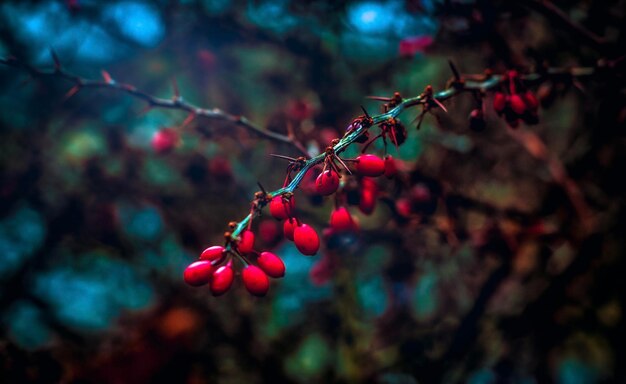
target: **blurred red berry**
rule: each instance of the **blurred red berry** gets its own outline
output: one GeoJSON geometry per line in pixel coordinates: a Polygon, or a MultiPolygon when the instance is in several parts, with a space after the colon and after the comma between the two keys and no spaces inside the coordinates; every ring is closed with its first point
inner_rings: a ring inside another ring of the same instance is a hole
{"type": "Polygon", "coordinates": [[[151,141],[151,145],[154,151],[158,153],[165,153],[171,151],[179,142],[179,137],[178,132],[173,129],[169,128],[165,128],[156,132],[153,136],[151,141]]]}
{"type": "Polygon", "coordinates": [[[526,105],[524,101],[520,95],[516,94],[510,96],[510,106],[513,112],[514,112],[519,115],[523,114],[526,110],[526,105]]]}
{"type": "Polygon", "coordinates": [[[493,103],[494,110],[499,114],[501,114],[504,110],[505,109],[507,104],[507,100],[506,96],[502,93],[501,92],[497,92],[494,96],[493,103]]]}
{"type": "Polygon", "coordinates": [[[312,117],[313,113],[314,113],[314,109],[311,103],[307,101],[303,100],[297,100],[290,102],[287,108],[287,112],[288,116],[297,121],[302,121],[312,117]]]}
{"type": "Polygon", "coordinates": [[[210,278],[214,268],[209,261],[196,261],[187,267],[184,272],[184,280],[188,285],[195,286],[201,286],[209,283],[210,278]]]}
{"type": "Polygon", "coordinates": [[[282,260],[276,255],[270,252],[262,252],[257,261],[260,268],[269,276],[275,278],[279,278],[284,276],[285,272],[285,266],[282,260]]]}
{"type": "Polygon", "coordinates": [[[536,111],[538,109],[539,103],[538,99],[532,91],[529,90],[524,93],[523,98],[526,105],[528,109],[532,111],[536,111]]]}
{"type": "Polygon", "coordinates": [[[339,176],[335,171],[331,170],[327,170],[319,175],[316,180],[316,192],[324,196],[328,196],[336,191],[339,185],[339,176]]]}
{"type": "Polygon", "coordinates": [[[384,161],[380,158],[374,155],[368,154],[360,155],[356,158],[356,169],[358,173],[364,176],[369,176],[373,177],[382,175],[385,170],[385,166],[384,161]]]}
{"type": "Polygon", "coordinates": [[[290,198],[286,199],[281,196],[276,196],[272,198],[269,204],[269,209],[272,216],[278,220],[283,220],[289,217],[292,217],[295,206],[295,200],[293,196],[290,198]]]}
{"type": "Polygon", "coordinates": [[[359,208],[364,214],[369,215],[373,213],[377,201],[378,193],[378,186],[372,179],[368,178],[363,178],[361,181],[361,186],[359,204],[359,208]]]}
{"type": "Polygon", "coordinates": [[[302,224],[294,229],[294,241],[297,249],[304,255],[312,256],[316,254],[319,249],[320,241],[317,233],[313,228],[306,224],[302,224]]]}
{"type": "Polygon", "coordinates": [[[200,256],[199,260],[205,260],[212,261],[220,259],[223,255],[225,249],[221,246],[212,246],[205,249],[200,256]]]}
{"type": "Polygon", "coordinates": [[[229,262],[229,264],[219,267],[212,275],[210,282],[210,290],[214,296],[219,296],[223,294],[229,290],[232,285],[234,278],[234,272],[229,262]]]}
{"type": "Polygon", "coordinates": [[[275,246],[281,239],[280,230],[278,227],[279,224],[273,220],[263,220],[259,223],[258,232],[258,236],[260,239],[266,246],[271,247],[275,246]]]}
{"type": "Polygon", "coordinates": [[[209,171],[212,175],[218,179],[223,180],[227,180],[231,178],[232,174],[232,170],[229,162],[226,158],[220,157],[214,157],[209,160],[208,165],[209,171]]]}
{"type": "Polygon", "coordinates": [[[405,218],[406,218],[410,217],[412,212],[411,203],[409,199],[405,198],[399,198],[401,199],[397,199],[395,203],[396,211],[399,215],[405,218]]]}
{"type": "Polygon", "coordinates": [[[415,36],[407,37],[401,40],[399,44],[399,52],[400,56],[405,57],[413,57],[415,54],[424,52],[425,49],[433,43],[433,37],[426,35],[421,36],[415,36]]]}
{"type": "Polygon", "coordinates": [[[253,295],[261,297],[266,295],[269,289],[269,280],[267,276],[263,270],[257,267],[252,265],[248,265],[243,269],[242,273],[242,277],[244,285],[248,291],[253,295]]]}
{"type": "Polygon", "coordinates": [[[469,117],[470,127],[473,131],[479,132],[485,129],[486,125],[482,109],[478,108],[472,110],[469,117]]]}

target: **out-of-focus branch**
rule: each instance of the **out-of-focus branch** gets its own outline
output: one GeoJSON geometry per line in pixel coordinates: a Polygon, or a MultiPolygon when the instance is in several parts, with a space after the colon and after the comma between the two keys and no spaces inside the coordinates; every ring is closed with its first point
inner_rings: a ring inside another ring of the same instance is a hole
{"type": "Polygon", "coordinates": [[[537,134],[531,131],[522,129],[516,130],[508,130],[509,135],[516,141],[521,144],[530,155],[546,164],[546,166],[555,183],[559,185],[564,191],[568,197],[581,222],[581,226],[584,233],[589,233],[593,226],[593,222],[590,210],[584,200],[583,193],[577,185],[568,175],[562,162],[556,157],[549,152],[545,144],[537,134]]]}
{"type": "Polygon", "coordinates": [[[244,128],[263,138],[290,145],[303,155],[308,156],[308,152],[302,144],[290,135],[284,135],[261,128],[243,116],[233,115],[216,108],[211,109],[199,107],[184,100],[175,88],[174,96],[170,99],[156,97],[145,92],[130,84],[117,82],[104,70],[102,80],[86,79],[68,72],[62,68],[54,51],[52,55],[56,66],[51,72],[38,69],[12,57],[6,58],[0,58],[0,64],[27,71],[34,77],[52,77],[61,78],[73,84],[65,97],[70,97],[85,88],[104,88],[122,92],[142,100],[152,108],[160,108],[178,110],[187,112],[193,117],[201,117],[228,122],[244,128]]]}
{"type": "Polygon", "coordinates": [[[516,0],[516,2],[523,6],[534,10],[542,14],[552,21],[562,25],[579,36],[579,37],[599,51],[603,51],[605,46],[607,43],[606,39],[597,35],[581,25],[573,21],[566,13],[551,2],[547,0],[516,0]]]}

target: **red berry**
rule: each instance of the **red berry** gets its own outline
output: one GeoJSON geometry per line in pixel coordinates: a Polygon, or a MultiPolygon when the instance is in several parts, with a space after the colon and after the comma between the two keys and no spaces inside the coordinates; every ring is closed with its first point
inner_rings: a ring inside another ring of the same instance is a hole
{"type": "Polygon", "coordinates": [[[247,253],[251,253],[253,250],[255,237],[253,232],[249,230],[245,230],[240,236],[240,238],[239,242],[237,246],[237,250],[241,253],[245,254],[247,253]]]}
{"type": "Polygon", "coordinates": [[[388,178],[392,178],[396,175],[398,171],[396,162],[394,158],[390,155],[385,156],[384,165],[384,175],[388,178]]]}
{"type": "Polygon", "coordinates": [[[359,174],[366,176],[373,176],[371,177],[379,176],[383,174],[385,170],[385,165],[383,160],[378,157],[374,155],[368,154],[363,155],[359,155],[356,159],[356,169],[359,174]]]}
{"type": "Polygon", "coordinates": [[[359,203],[359,208],[364,214],[368,215],[372,214],[375,208],[376,202],[376,195],[370,191],[362,191],[359,203]]]}
{"type": "Polygon", "coordinates": [[[174,130],[169,128],[165,128],[156,132],[152,138],[151,143],[152,148],[158,153],[164,153],[169,151],[173,149],[177,145],[179,141],[179,137],[178,133],[174,130]]]}
{"type": "Polygon", "coordinates": [[[306,224],[303,224],[295,228],[294,233],[294,241],[297,249],[304,255],[312,256],[316,254],[319,249],[320,241],[317,233],[313,228],[306,224]]]}
{"type": "Polygon", "coordinates": [[[353,231],[357,229],[356,224],[349,212],[345,207],[340,207],[332,211],[330,219],[330,225],[334,230],[339,231],[353,231]]]}
{"type": "Polygon", "coordinates": [[[506,107],[507,102],[506,97],[503,93],[499,92],[498,92],[494,95],[493,104],[494,110],[499,114],[503,112],[506,107]]]}
{"type": "Polygon", "coordinates": [[[412,209],[411,204],[411,202],[406,198],[401,198],[396,201],[395,205],[397,213],[401,216],[405,218],[407,218],[412,215],[411,214],[412,209]]]}
{"type": "Polygon", "coordinates": [[[529,90],[528,89],[523,96],[524,101],[528,109],[532,111],[536,111],[538,109],[539,103],[537,98],[533,92],[529,90]]]}
{"type": "Polygon", "coordinates": [[[281,239],[280,231],[278,227],[279,224],[273,220],[264,220],[259,223],[258,232],[258,238],[260,238],[263,243],[271,247],[276,245],[281,239]]]}
{"type": "Polygon", "coordinates": [[[261,269],[253,265],[249,265],[243,269],[242,276],[243,281],[244,285],[249,292],[253,295],[258,296],[265,296],[269,289],[269,280],[266,274],[261,269]]]}
{"type": "Polygon", "coordinates": [[[234,277],[234,272],[229,262],[229,264],[219,267],[212,275],[210,282],[210,290],[214,296],[219,296],[223,294],[229,290],[232,285],[234,277]]]}
{"type": "Polygon", "coordinates": [[[283,231],[286,238],[292,241],[294,240],[294,231],[297,226],[297,220],[293,218],[286,219],[283,225],[283,231]]]}
{"type": "Polygon", "coordinates": [[[212,246],[205,249],[200,256],[199,260],[205,260],[212,261],[220,259],[223,255],[225,249],[221,246],[212,246]]]}
{"type": "Polygon", "coordinates": [[[327,170],[319,175],[316,180],[316,192],[324,196],[328,196],[336,191],[339,185],[339,176],[335,171],[331,170],[327,170]]]}
{"type": "Polygon", "coordinates": [[[378,187],[375,182],[371,179],[367,178],[363,178],[361,182],[361,189],[359,203],[359,209],[365,214],[370,215],[374,210],[377,200],[378,191],[378,187]]]}
{"type": "Polygon", "coordinates": [[[269,204],[270,214],[278,220],[283,220],[289,217],[292,217],[295,206],[295,201],[293,196],[285,200],[282,196],[276,196],[272,198],[269,204]]]}
{"type": "Polygon", "coordinates": [[[279,257],[274,254],[270,252],[262,252],[257,261],[260,268],[269,276],[275,278],[279,278],[284,276],[285,272],[285,266],[283,262],[279,257]]]}
{"type": "Polygon", "coordinates": [[[418,183],[412,188],[411,193],[411,198],[417,202],[419,203],[423,203],[428,201],[432,198],[430,189],[426,185],[422,183],[418,183]]]}
{"type": "Polygon", "coordinates": [[[514,112],[520,115],[524,113],[526,110],[526,105],[523,100],[521,96],[517,94],[515,94],[510,97],[510,106],[513,112],[514,112]]]}
{"type": "Polygon", "coordinates": [[[184,272],[184,281],[188,284],[192,286],[201,286],[206,284],[209,282],[213,268],[212,264],[208,261],[196,261],[187,267],[184,272]]]}
{"type": "Polygon", "coordinates": [[[214,157],[209,160],[208,165],[209,170],[210,174],[219,180],[225,180],[223,181],[229,180],[232,176],[232,169],[230,163],[226,158],[220,157],[214,157]]]}

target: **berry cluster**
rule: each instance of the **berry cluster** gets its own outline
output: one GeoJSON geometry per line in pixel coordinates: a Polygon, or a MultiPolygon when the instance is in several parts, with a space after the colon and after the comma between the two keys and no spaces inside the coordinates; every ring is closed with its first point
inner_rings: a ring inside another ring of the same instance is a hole
{"type": "Polygon", "coordinates": [[[512,69],[505,75],[504,79],[507,84],[506,88],[508,95],[500,91],[495,93],[493,101],[493,107],[499,116],[503,116],[508,124],[512,127],[518,127],[520,120],[528,124],[534,124],[538,123],[538,109],[539,103],[537,98],[532,91],[525,89],[518,72],[512,69]]]}
{"type": "MultiPolygon", "coordinates": [[[[278,278],[284,276],[285,266],[281,259],[273,253],[266,251],[259,253],[254,250],[255,235],[251,228],[252,219],[261,213],[263,207],[267,205],[270,214],[273,218],[282,222],[284,238],[293,241],[299,252],[307,256],[316,255],[320,248],[320,239],[314,228],[300,220],[296,214],[295,198],[293,192],[283,192],[271,195],[263,190],[257,192],[246,227],[236,237],[238,223],[231,223],[232,232],[226,232],[226,246],[210,246],[200,255],[199,260],[188,266],[184,274],[184,279],[189,285],[196,286],[208,285],[213,295],[218,296],[228,291],[232,285],[235,278],[234,261],[239,260],[243,266],[241,273],[243,284],[250,293],[256,296],[265,296],[269,289],[269,277],[278,278]]],[[[396,161],[388,154],[384,159],[372,154],[362,154],[353,159],[342,159],[333,149],[340,139],[335,139],[326,150],[323,160],[323,166],[316,178],[312,188],[302,188],[321,197],[334,194],[341,190],[341,195],[347,203],[354,203],[365,214],[370,214],[374,211],[379,193],[378,184],[371,178],[384,175],[390,178],[395,176],[398,171],[396,161]],[[360,185],[357,198],[349,196],[355,192],[355,188],[341,184],[342,173],[352,175],[353,171],[360,176],[360,185]]],[[[359,229],[359,221],[353,217],[345,206],[339,205],[331,212],[330,225],[325,235],[349,232],[356,233],[359,229]]],[[[387,138],[396,145],[403,144],[406,131],[402,125],[393,118],[380,124],[381,133],[372,140],[381,139],[386,142],[387,138]]],[[[282,190],[287,189],[292,181],[292,172],[300,171],[306,162],[305,158],[295,158],[279,155],[273,156],[290,161],[282,190]]],[[[364,150],[370,145],[371,141],[364,145],[364,150]]]]}

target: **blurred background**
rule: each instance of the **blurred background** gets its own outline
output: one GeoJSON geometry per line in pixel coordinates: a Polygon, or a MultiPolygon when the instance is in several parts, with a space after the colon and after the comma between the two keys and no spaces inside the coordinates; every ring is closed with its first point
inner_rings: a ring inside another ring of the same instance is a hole
{"type": "MultiPolygon", "coordinates": [[[[512,130],[493,112],[487,95],[484,131],[470,130],[467,117],[477,102],[469,93],[446,102],[449,114],[434,110],[416,131],[417,108],[400,116],[409,131],[405,144],[388,152],[401,161],[401,175],[395,180],[380,179],[381,199],[371,216],[350,208],[361,221],[362,232],[348,238],[326,238],[317,257],[301,256],[268,214],[255,222],[258,249],[271,249],[286,261],[286,277],[272,281],[269,296],[257,299],[246,292],[238,278],[228,294],[215,299],[207,289],[185,286],[181,272],[208,245],[222,244],[227,222],[245,217],[258,180],[269,190],[283,185],[285,163],[267,154],[299,155],[290,146],[266,140],[226,122],[198,118],[182,128],[185,112],[146,108],[145,102],[114,90],[88,88],[66,98],[72,84],[58,76],[34,76],[18,68],[0,64],[0,382],[214,383],[345,382],[407,383],[605,383],[626,382],[624,318],[624,236],[625,102],[623,68],[618,63],[624,47],[624,1],[564,1],[408,0],[372,1],[214,0],[148,1],[42,0],[0,3],[0,58],[13,57],[44,72],[53,70],[52,48],[65,70],[86,78],[101,79],[103,68],[115,79],[158,97],[171,98],[173,78],[186,102],[243,115],[260,126],[283,134],[293,125],[297,138],[312,152],[322,151],[332,138],[341,136],[362,105],[374,115],[381,106],[365,96],[419,95],[427,84],[440,91],[451,76],[448,58],[464,73],[481,74],[486,70],[531,72],[542,65],[568,68],[606,64],[590,79],[549,82],[535,89],[542,102],[538,124],[512,130]],[[166,127],[180,131],[180,141],[174,150],[161,154],[150,146],[153,135],[166,127]],[[537,155],[537,145],[510,132],[530,132],[545,145],[552,163],[537,155]],[[562,165],[565,176],[558,178],[550,164],[562,165]],[[408,198],[410,213],[399,212],[408,198]]],[[[297,191],[299,215],[321,232],[327,225],[333,200],[297,191]]],[[[360,153],[356,143],[345,153],[348,158],[360,153]]]]}

